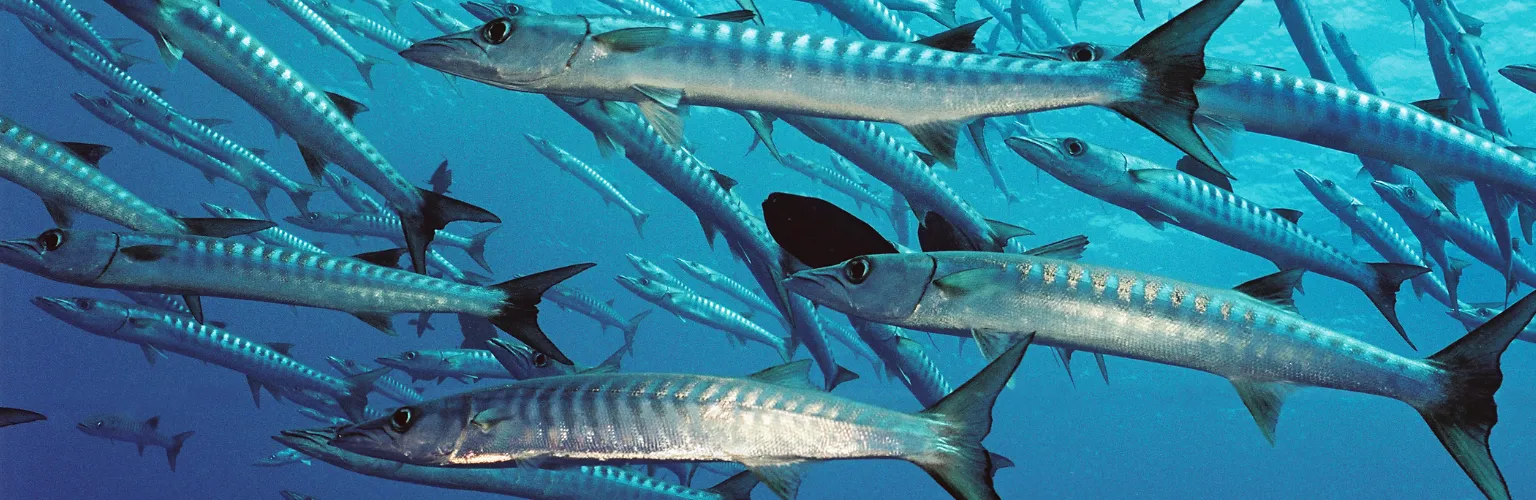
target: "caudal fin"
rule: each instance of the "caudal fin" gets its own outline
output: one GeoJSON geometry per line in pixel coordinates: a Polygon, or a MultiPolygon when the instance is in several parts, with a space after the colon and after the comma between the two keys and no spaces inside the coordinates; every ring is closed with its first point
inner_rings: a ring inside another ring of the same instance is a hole
{"type": "Polygon", "coordinates": [[[940,432],[941,448],[949,451],[933,456],[915,458],[914,462],[927,472],[957,500],[994,500],[1000,498],[994,489],[992,474],[994,470],[991,453],[983,447],[981,442],[990,432],[992,424],[992,410],[998,395],[1013,375],[1035,334],[1031,333],[1005,351],[969,380],[920,414],[946,425],[940,432]]]}
{"type": "Polygon", "coordinates": [[[339,405],[348,418],[356,422],[365,421],[364,417],[367,404],[367,395],[373,390],[374,382],[389,372],[392,368],[382,367],[344,378],[347,389],[346,396],[336,398],[339,405]]]}
{"type": "Polygon", "coordinates": [[[1484,324],[1430,357],[1428,361],[1446,370],[1448,374],[1441,400],[1414,405],[1447,450],[1489,500],[1503,500],[1511,498],[1508,488],[1491,454],[1488,443],[1489,436],[1498,419],[1494,396],[1503,380],[1500,364],[1501,355],[1516,337],[1536,315],[1536,293],[1531,293],[1484,324]]]}
{"type": "Polygon", "coordinates": [[[411,253],[414,272],[426,274],[426,250],[435,236],[436,231],[442,229],[450,222],[461,221],[500,223],[501,219],[492,213],[474,205],[428,190],[417,189],[423,200],[420,222],[410,220],[401,213],[404,238],[411,253]]]}
{"type": "Polygon", "coordinates": [[[1374,283],[1368,288],[1361,289],[1411,348],[1418,350],[1406,333],[1398,318],[1395,310],[1396,296],[1403,282],[1414,277],[1427,273],[1430,269],[1420,266],[1407,264],[1387,263],[1368,263],[1375,277],[1374,283]]]}
{"type": "Polygon", "coordinates": [[[637,314],[631,318],[623,329],[624,345],[623,352],[627,355],[633,355],[634,341],[641,321],[651,313],[654,309],[648,309],[637,314]]]}
{"type": "Polygon", "coordinates": [[[327,187],[318,185],[308,184],[299,184],[297,189],[287,192],[293,203],[298,210],[300,214],[309,213],[308,207],[314,193],[330,190],[327,187]]]}
{"type": "Polygon", "coordinates": [[[551,287],[595,265],[591,263],[583,263],[540,272],[491,286],[508,294],[497,314],[487,319],[497,327],[536,351],[541,352],[561,363],[569,365],[573,362],[560,351],[540,328],[537,321],[538,310],[537,305],[542,299],[543,294],[551,287]]]}
{"type": "Polygon", "coordinates": [[[644,238],[643,231],[643,224],[647,221],[649,214],[643,211],[639,211],[631,214],[637,233],[642,239],[644,238]]]}
{"type": "Polygon", "coordinates": [[[472,236],[469,244],[465,249],[466,253],[479,265],[487,271],[494,272],[489,265],[485,255],[488,239],[490,235],[500,228],[495,226],[472,236]]]}
{"type": "Polygon", "coordinates": [[[1152,31],[1118,56],[1114,60],[1141,63],[1147,77],[1138,95],[1109,107],[1147,128],[1196,159],[1227,176],[1231,176],[1195,130],[1194,118],[1198,105],[1194,87],[1205,75],[1205,47],[1214,31],[1236,10],[1243,0],[1203,0],[1152,31]]]}
{"type": "Polygon", "coordinates": [[[381,63],[388,63],[385,60],[371,56],[364,55],[362,59],[355,62],[361,77],[370,89],[374,89],[374,84],[371,76],[371,72],[374,67],[381,63]]]}
{"type": "Polygon", "coordinates": [[[170,469],[175,472],[178,457],[186,440],[196,433],[193,431],[187,431],[171,437],[171,442],[166,448],[166,453],[170,469]]]}

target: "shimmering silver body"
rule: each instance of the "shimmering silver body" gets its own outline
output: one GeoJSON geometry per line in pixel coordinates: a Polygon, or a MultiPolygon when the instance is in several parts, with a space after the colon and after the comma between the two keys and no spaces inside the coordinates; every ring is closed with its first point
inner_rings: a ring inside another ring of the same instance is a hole
{"type": "MultiPolygon", "coordinates": [[[[301,215],[286,217],[287,221],[311,231],[354,236],[369,236],[397,240],[401,239],[401,218],[387,212],[377,213],[353,212],[309,212],[301,215]]],[[[434,242],[450,246],[467,249],[473,245],[473,239],[437,229],[434,242]]]]}
{"type": "Polygon", "coordinates": [[[531,467],[485,468],[452,468],[423,466],[373,458],[343,450],[325,443],[329,435],[292,431],[273,438],[309,456],[353,472],[390,480],[443,488],[549,500],[587,500],[594,499],[631,500],[729,500],[719,493],[691,488],[655,479],[620,468],[605,466],[582,466],[554,469],[531,467]]]}
{"type": "Polygon", "coordinates": [[[303,0],[269,0],[269,2],[295,21],[306,30],[313,34],[321,44],[331,46],[354,62],[366,83],[373,87],[370,73],[371,67],[379,61],[361,53],[336,31],[332,25],[318,14],[303,0]]]}
{"type": "MultiPolygon", "coordinates": [[[[1378,181],[1372,185],[1385,201],[1399,213],[1407,224],[1429,237],[1421,237],[1421,244],[1429,253],[1444,257],[1444,243],[1450,242],[1471,256],[1497,270],[1503,269],[1496,238],[1487,228],[1465,216],[1453,213],[1442,205],[1413,188],[1388,184],[1378,181]]],[[[1536,287],[1536,269],[1523,255],[1515,253],[1510,268],[1512,280],[1536,287]]],[[[1441,265],[1450,265],[1448,260],[1441,265]]]]}
{"type": "Polygon", "coordinates": [[[33,192],[46,201],[86,212],[134,230],[178,234],[186,231],[185,225],[164,211],[131,193],[102,173],[100,169],[87,164],[61,145],[36,134],[4,116],[0,116],[0,176],[33,192]]]}
{"type": "Polygon", "coordinates": [[[756,342],[772,347],[787,361],[792,353],[785,339],[773,334],[740,314],[716,302],[683,289],[674,288],[650,279],[618,276],[619,283],[642,298],[672,313],[682,320],[693,321],[728,334],[733,343],[756,342]]]}
{"type": "Polygon", "coordinates": [[[291,448],[285,448],[266,456],[256,461],[251,465],[262,467],[278,467],[301,463],[305,465],[311,465],[311,461],[308,456],[301,453],[291,448]]]}
{"type": "MultiPolygon", "coordinates": [[[[1372,248],[1389,261],[1429,267],[1429,263],[1420,251],[1400,234],[1391,224],[1332,180],[1320,179],[1301,169],[1297,169],[1296,173],[1302,182],[1320,203],[1349,227],[1353,233],[1365,240],[1372,248]]],[[[1426,273],[1413,278],[1415,289],[1432,297],[1453,309],[1460,307],[1452,298],[1444,283],[1435,273],[1426,273]]]]}
{"type": "Polygon", "coordinates": [[[496,360],[489,351],[481,349],[441,349],[410,351],[397,355],[376,359],[381,364],[399,370],[411,376],[413,380],[454,379],[468,382],[483,378],[502,379],[510,379],[514,378],[505,367],[496,360]]]}
{"type": "Polygon", "coordinates": [[[884,363],[888,373],[902,382],[919,402],[926,407],[932,405],[954,390],[952,386],[928,355],[925,348],[902,333],[901,329],[888,325],[870,322],[854,317],[849,318],[860,339],[874,351],[884,363]]]}
{"type": "Polygon", "coordinates": [[[391,28],[370,18],[336,5],[332,0],[307,0],[309,5],[319,14],[331,22],[347,27],[355,33],[376,43],[394,52],[398,52],[409,47],[413,41],[391,28]]]}
{"type": "Polygon", "coordinates": [[[630,214],[638,232],[649,214],[637,207],[607,179],[598,170],[545,139],[525,133],[525,139],[540,153],[562,170],[570,174],[599,194],[606,204],[616,205],[630,214]]]}
{"type": "Polygon", "coordinates": [[[624,257],[646,278],[660,284],[667,288],[675,289],[691,293],[693,292],[693,288],[651,260],[632,253],[626,253],[624,257]]]}
{"type": "Polygon", "coordinates": [[[431,24],[444,34],[461,32],[470,29],[469,25],[455,18],[449,14],[436,7],[430,6],[419,1],[413,1],[412,4],[417,11],[431,24]]]}
{"type": "Polygon", "coordinates": [[[50,14],[54,19],[54,24],[60,27],[71,35],[75,39],[87,44],[94,51],[104,56],[115,65],[121,68],[126,68],[132,65],[136,61],[120,52],[119,47],[99,34],[91,23],[87,21],[85,15],[66,0],[31,0],[34,4],[50,14]]]}
{"type": "Polygon", "coordinates": [[[787,167],[813,180],[852,198],[859,204],[879,208],[887,208],[892,203],[888,200],[884,200],[870,191],[868,187],[845,175],[841,172],[818,162],[812,161],[792,153],[784,156],[781,163],[787,167]]]}
{"type": "Polygon", "coordinates": [[[703,264],[682,258],[674,258],[674,260],[684,272],[695,279],[705,283],[711,287],[752,308],[770,315],[777,316],[781,314],[777,308],[765,298],[730,277],[703,264]]]}
{"type": "Polygon", "coordinates": [[[867,255],[873,275],[857,286],[841,282],[842,266],[796,273],[791,286],[821,304],[868,320],[926,331],[1017,335],[1035,331],[1037,344],[1142,360],[1205,371],[1238,381],[1273,382],[1329,388],[1385,396],[1423,408],[1444,400],[1449,373],[1433,363],[1407,358],[1321,326],[1236,291],[1194,285],[1144,273],[1025,255],[973,252],[867,255]],[[966,270],[977,274],[966,275],[964,293],[945,292],[932,282],[966,270]]]}
{"type": "MultiPolygon", "coordinates": [[[[329,253],[322,248],[315,244],[301,238],[279,227],[274,227],[247,235],[260,242],[269,245],[285,246],[312,253],[321,254],[329,253]]],[[[231,208],[204,202],[200,203],[210,215],[221,218],[242,219],[257,219],[252,216],[231,208]]]]}
{"type": "Polygon", "coordinates": [[[463,423],[485,410],[496,410],[504,419],[482,428],[471,425],[455,439],[442,464],[485,464],[535,458],[559,458],[588,460],[725,461],[754,464],[769,460],[779,463],[818,459],[893,458],[920,461],[937,459],[944,453],[944,423],[922,416],[901,413],[807,389],[799,389],[746,379],[680,374],[600,374],[538,378],[435,400],[419,407],[421,412],[463,423]]]}
{"type": "MultiPolygon", "coordinates": [[[[398,379],[386,375],[376,379],[373,384],[374,392],[402,404],[413,404],[423,401],[422,391],[405,383],[398,379]]],[[[334,356],[327,356],[327,362],[340,373],[347,376],[356,376],[377,368],[364,365],[353,360],[345,359],[334,356]]]]}
{"type": "Polygon", "coordinates": [[[321,179],[329,186],[348,207],[357,212],[368,213],[387,213],[389,209],[368,194],[347,178],[327,169],[321,179]]]}
{"type": "Polygon", "coordinates": [[[581,290],[568,286],[556,286],[550,288],[543,297],[564,309],[569,310],[596,320],[604,327],[611,327],[627,332],[633,332],[638,326],[638,315],[634,318],[626,319],[613,307],[612,300],[604,301],[581,290]]]}
{"type": "MultiPolygon", "coordinates": [[[[149,88],[127,73],[123,68],[81,42],[71,37],[52,24],[52,19],[37,21],[23,17],[20,21],[38,40],[72,65],[116,91],[138,96],[164,103],[164,100],[149,88]]],[[[27,3],[31,0],[19,0],[27,3]]]]}
{"type": "Polygon", "coordinates": [[[899,16],[879,0],[804,0],[822,8],[870,40],[893,42],[914,42],[919,39],[899,16]]]}
{"type": "Polygon", "coordinates": [[[11,12],[24,20],[45,24],[52,24],[57,21],[36,3],[31,0],[0,0],[0,10],[11,12]]]}

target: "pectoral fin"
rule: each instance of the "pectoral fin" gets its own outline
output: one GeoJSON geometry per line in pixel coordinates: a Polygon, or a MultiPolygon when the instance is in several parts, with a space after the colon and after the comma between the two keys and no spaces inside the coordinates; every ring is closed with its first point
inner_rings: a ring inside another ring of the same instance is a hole
{"type": "Polygon", "coordinates": [[[1249,410],[1267,441],[1273,446],[1275,442],[1275,434],[1280,411],[1285,397],[1294,390],[1294,386],[1287,384],[1275,382],[1259,382],[1232,378],[1232,382],[1244,404],[1249,410]]]}

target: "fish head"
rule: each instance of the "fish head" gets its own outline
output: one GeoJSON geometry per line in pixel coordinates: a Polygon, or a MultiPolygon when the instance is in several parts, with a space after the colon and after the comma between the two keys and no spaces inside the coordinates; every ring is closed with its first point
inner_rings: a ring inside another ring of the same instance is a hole
{"type": "Polygon", "coordinates": [[[298,452],[290,448],[281,450],[268,455],[252,463],[253,466],[261,466],[268,467],[285,465],[299,460],[298,452]]]}
{"type": "Polygon", "coordinates": [[[1393,184],[1381,181],[1373,181],[1372,186],[1384,200],[1391,205],[1405,217],[1412,217],[1420,219],[1429,219],[1442,209],[1440,203],[1411,186],[1393,184]]]}
{"type": "Polygon", "coordinates": [[[293,216],[285,216],[284,220],[289,223],[305,229],[313,230],[335,224],[334,217],[328,217],[327,214],[316,212],[306,212],[293,216]]]}
{"type": "Polygon", "coordinates": [[[504,365],[515,379],[521,380],[571,374],[570,366],[555,362],[543,353],[535,351],[523,344],[508,342],[499,342],[498,345],[505,348],[505,352],[511,356],[498,357],[499,360],[508,361],[504,365]]]}
{"type": "Polygon", "coordinates": [[[77,429],[88,435],[106,438],[118,438],[131,433],[127,431],[129,424],[127,419],[120,415],[108,414],[95,414],[77,422],[77,429]]]}
{"type": "Polygon", "coordinates": [[[1006,139],[1005,143],[1020,156],[1047,173],[1069,185],[1098,191],[1110,186],[1127,185],[1133,181],[1128,172],[1130,162],[1123,153],[1109,148],[1096,146],[1075,137],[1029,137],[1017,136],[1006,139]]]}
{"type": "Polygon", "coordinates": [[[631,253],[625,253],[626,257],[636,269],[649,276],[654,276],[659,272],[663,272],[657,265],[647,259],[631,253]]]}
{"type": "Polygon", "coordinates": [[[105,271],[118,247],[118,235],[109,232],[55,229],[51,229],[34,238],[15,239],[0,241],[0,263],[41,276],[58,281],[87,285],[105,271]]]}
{"type": "Polygon", "coordinates": [[[537,150],[542,154],[549,156],[559,156],[556,152],[552,143],[546,139],[532,134],[525,134],[525,139],[537,150]]]}
{"type": "Polygon", "coordinates": [[[350,375],[357,372],[366,370],[367,369],[355,361],[334,356],[327,356],[325,360],[339,372],[350,375]]]}
{"type": "Polygon", "coordinates": [[[407,351],[396,355],[378,358],[374,360],[381,365],[410,373],[417,373],[426,372],[438,367],[442,362],[441,356],[437,356],[431,351],[407,351]]]}
{"type": "Polygon", "coordinates": [[[1303,169],[1295,169],[1295,173],[1303,185],[1322,203],[1331,210],[1336,210],[1353,205],[1357,203],[1353,196],[1349,194],[1335,181],[1318,177],[1303,169]]]}
{"type": "Polygon", "coordinates": [[[1460,322],[1470,330],[1479,326],[1491,319],[1501,311],[1490,308],[1463,304],[1461,307],[1447,311],[1448,315],[1460,322]]]}
{"type": "Polygon", "coordinates": [[[110,334],[118,331],[131,319],[131,311],[122,304],[114,302],[82,297],[63,298],[59,297],[35,297],[32,301],[34,305],[46,313],[83,330],[101,334],[110,334]]]}
{"type": "Polygon", "coordinates": [[[340,427],[328,444],[347,451],[371,457],[416,465],[448,465],[457,451],[455,444],[472,425],[468,413],[468,398],[461,396],[441,399],[398,408],[386,416],[357,424],[340,427]]]}
{"type": "Polygon", "coordinates": [[[107,94],[109,100],[116,106],[133,116],[157,121],[157,123],[168,125],[175,114],[164,101],[150,96],[129,94],[110,89],[107,94]]]}
{"type": "Polygon", "coordinates": [[[893,321],[908,318],[914,313],[922,300],[937,266],[937,261],[926,254],[880,254],[859,256],[837,265],[801,271],[790,276],[785,284],[790,290],[816,303],[849,315],[877,322],[893,321]]]}
{"type": "Polygon", "coordinates": [[[513,90],[536,91],[542,87],[541,82],[560,75],[568,70],[572,61],[587,43],[590,29],[586,19],[579,16],[530,15],[525,13],[494,19],[479,27],[463,32],[420,41],[400,53],[407,60],[450,74],[513,90]]]}
{"type": "Polygon", "coordinates": [[[647,277],[634,277],[621,275],[615,277],[616,282],[628,290],[648,300],[655,301],[666,295],[667,291],[665,286],[647,277]]]}
{"type": "Polygon", "coordinates": [[[1066,62],[1095,62],[1113,59],[1129,47],[1125,46],[1106,45],[1088,42],[1080,42],[1036,51],[1026,52],[1018,55],[1023,57],[1066,62]]]}
{"type": "Polygon", "coordinates": [[[201,205],[210,215],[221,218],[252,218],[232,208],[202,201],[201,205]]]}

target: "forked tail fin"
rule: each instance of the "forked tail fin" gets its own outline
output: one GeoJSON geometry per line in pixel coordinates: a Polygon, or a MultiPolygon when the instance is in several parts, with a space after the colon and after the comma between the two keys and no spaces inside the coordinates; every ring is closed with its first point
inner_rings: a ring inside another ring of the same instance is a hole
{"type": "Polygon", "coordinates": [[[536,351],[540,352],[561,363],[569,365],[573,362],[560,351],[540,328],[537,321],[538,311],[537,305],[542,299],[543,294],[551,287],[595,265],[591,263],[583,263],[540,272],[491,286],[506,293],[507,297],[496,315],[487,319],[497,327],[536,351]]]}
{"type": "Polygon", "coordinates": [[[171,471],[175,471],[178,457],[186,440],[196,433],[192,431],[187,431],[171,437],[171,442],[166,448],[166,454],[171,471]]]}
{"type": "Polygon", "coordinates": [[[992,454],[983,447],[981,442],[990,432],[992,424],[992,410],[997,397],[1017,368],[1028,345],[1035,336],[1031,333],[1012,346],[957,389],[919,414],[947,425],[939,437],[949,451],[939,456],[926,457],[917,463],[954,497],[963,500],[995,500],[999,498],[993,486],[993,471],[992,454]]]}

